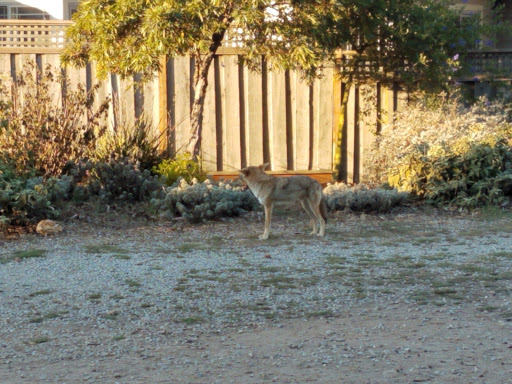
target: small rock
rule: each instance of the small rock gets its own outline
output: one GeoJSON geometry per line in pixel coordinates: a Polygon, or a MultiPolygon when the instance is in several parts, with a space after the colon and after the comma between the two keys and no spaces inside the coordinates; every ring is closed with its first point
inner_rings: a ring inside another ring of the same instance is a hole
{"type": "Polygon", "coordinates": [[[60,224],[52,220],[43,220],[38,223],[36,227],[36,231],[38,234],[45,235],[53,235],[62,232],[63,228],[60,224]]]}

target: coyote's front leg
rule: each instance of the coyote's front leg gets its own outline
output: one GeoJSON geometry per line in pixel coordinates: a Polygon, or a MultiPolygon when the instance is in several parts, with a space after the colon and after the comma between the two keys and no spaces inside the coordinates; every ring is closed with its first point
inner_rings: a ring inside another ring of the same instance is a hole
{"type": "Polygon", "coordinates": [[[265,203],[264,205],[265,215],[265,223],[264,232],[260,237],[259,235],[259,239],[263,240],[267,240],[268,239],[271,225],[271,217],[273,208],[272,204],[265,203]]]}

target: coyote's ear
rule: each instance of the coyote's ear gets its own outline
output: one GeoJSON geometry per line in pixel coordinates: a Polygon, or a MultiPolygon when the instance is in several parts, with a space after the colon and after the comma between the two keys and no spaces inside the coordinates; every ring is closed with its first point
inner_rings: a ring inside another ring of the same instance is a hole
{"type": "Polygon", "coordinates": [[[260,165],[259,168],[264,171],[265,170],[268,168],[269,164],[270,163],[267,163],[260,165]]]}
{"type": "Polygon", "coordinates": [[[238,171],[242,174],[240,175],[247,176],[248,176],[249,172],[249,169],[248,168],[244,168],[238,171]]]}

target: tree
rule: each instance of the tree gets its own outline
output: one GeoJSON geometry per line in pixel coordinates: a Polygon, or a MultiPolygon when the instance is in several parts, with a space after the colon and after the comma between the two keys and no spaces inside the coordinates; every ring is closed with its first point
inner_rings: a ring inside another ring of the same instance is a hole
{"type": "Polygon", "coordinates": [[[125,77],[137,73],[148,77],[158,70],[162,58],[189,54],[194,60],[194,95],[191,114],[191,136],[187,149],[195,157],[199,152],[205,96],[208,83],[208,70],[226,35],[233,36],[243,47],[244,64],[257,70],[264,56],[270,68],[299,69],[306,78],[313,78],[321,73],[322,63],[335,58],[336,52],[350,45],[352,54],[343,62],[341,76],[348,85],[371,81],[385,82],[399,81],[410,87],[432,90],[438,89],[445,85],[458,67],[456,56],[469,47],[470,28],[477,28],[476,22],[459,29],[458,12],[449,7],[450,0],[213,0],[83,0],[74,19],[76,23],[67,30],[71,43],[63,53],[63,61],[83,65],[90,61],[96,61],[100,77],[112,72],[125,77]]]}
{"type": "Polygon", "coordinates": [[[235,36],[237,42],[243,41],[244,63],[255,70],[264,55],[271,68],[296,69],[302,70],[305,76],[314,76],[324,60],[328,58],[328,52],[318,44],[316,35],[304,32],[314,30],[315,16],[330,5],[331,1],[293,1],[281,3],[273,0],[85,0],[80,3],[78,11],[74,18],[75,24],[68,29],[68,36],[72,41],[63,54],[63,61],[85,66],[89,61],[96,61],[99,77],[105,77],[110,71],[125,77],[138,73],[149,79],[159,68],[161,57],[189,55],[194,59],[194,94],[191,115],[191,136],[187,149],[195,158],[199,154],[205,96],[208,83],[208,70],[227,33],[235,36]]]}
{"type": "MultiPolygon", "coordinates": [[[[342,58],[340,74],[347,90],[353,85],[365,85],[377,83],[389,87],[397,83],[409,91],[422,91],[430,93],[437,93],[442,90],[448,90],[452,81],[457,75],[466,70],[463,58],[466,51],[477,47],[479,37],[492,32],[487,23],[482,23],[478,15],[466,19],[462,26],[460,22],[460,14],[461,8],[453,7],[455,1],[445,0],[364,0],[350,1],[338,0],[333,12],[327,16],[319,30],[333,31],[324,35],[328,40],[322,40],[322,45],[329,50],[335,49],[345,43],[346,50],[342,58]]],[[[342,103],[342,114],[337,133],[338,141],[336,148],[334,161],[337,166],[341,165],[341,146],[343,123],[349,93],[344,91],[342,103]]]]}

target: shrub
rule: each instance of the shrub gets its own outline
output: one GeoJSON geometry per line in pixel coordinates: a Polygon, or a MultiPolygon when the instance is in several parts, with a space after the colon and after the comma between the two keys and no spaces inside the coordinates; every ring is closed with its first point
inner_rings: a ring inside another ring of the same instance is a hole
{"type": "MultiPolygon", "coordinates": [[[[89,175],[84,182],[86,186],[86,191],[75,192],[75,199],[79,193],[84,193],[89,196],[97,196],[102,200],[108,202],[112,202],[116,200],[128,202],[141,202],[149,200],[153,193],[163,188],[163,184],[157,176],[152,175],[148,169],[141,170],[139,165],[125,160],[118,162],[103,162],[94,164],[88,173],[89,175]]],[[[78,169],[79,174],[82,171],[78,169]]]]}
{"type": "Polygon", "coordinates": [[[409,194],[404,192],[398,192],[396,189],[370,188],[362,184],[357,185],[352,187],[343,183],[330,184],[325,188],[323,192],[326,199],[326,204],[330,210],[343,210],[348,209],[355,212],[377,212],[382,213],[390,211],[394,207],[402,205],[408,202],[409,194]]]}
{"type": "Polygon", "coordinates": [[[28,62],[21,73],[8,88],[6,81],[0,81],[0,117],[0,159],[15,163],[17,173],[22,174],[32,173],[34,175],[47,177],[60,175],[63,168],[67,161],[87,157],[94,148],[97,138],[104,131],[104,127],[100,124],[101,118],[107,109],[108,101],[103,102],[96,110],[93,105],[98,87],[94,87],[88,92],[80,85],[73,89],[68,78],[60,74],[56,76],[50,65],[43,72],[36,69],[35,64],[28,62]]]}
{"type": "Polygon", "coordinates": [[[104,135],[99,138],[95,150],[90,157],[95,161],[103,162],[127,160],[134,163],[139,163],[142,169],[150,169],[161,161],[162,150],[160,147],[160,141],[163,135],[157,133],[149,119],[143,115],[138,118],[133,122],[127,121],[120,109],[117,102],[113,102],[114,122],[114,127],[106,131],[104,135]]]}
{"type": "Polygon", "coordinates": [[[431,203],[444,205],[451,204],[468,209],[487,204],[503,204],[507,202],[510,191],[512,125],[509,121],[509,111],[506,105],[500,102],[490,103],[482,100],[470,108],[464,108],[453,101],[446,102],[438,108],[430,109],[421,104],[409,109],[407,116],[402,112],[395,125],[385,127],[370,152],[366,162],[371,181],[378,182],[388,181],[389,185],[401,191],[411,192],[431,203]]]}
{"type": "Polygon", "coordinates": [[[57,208],[57,203],[63,200],[68,199],[73,187],[73,181],[71,177],[64,177],[60,179],[52,178],[45,180],[41,177],[26,179],[16,174],[14,167],[0,160],[0,219],[4,225],[9,223],[22,225],[27,224],[36,220],[48,218],[55,218],[59,216],[59,211],[57,208]]]}
{"type": "Polygon", "coordinates": [[[366,181],[374,183],[388,182],[388,171],[411,160],[407,156],[414,153],[424,155],[441,151],[453,154],[461,154],[467,152],[473,144],[484,143],[495,143],[501,139],[512,137],[512,125],[509,120],[511,110],[509,106],[499,101],[491,103],[485,100],[481,100],[467,109],[455,100],[450,99],[440,103],[436,106],[422,102],[412,105],[397,113],[396,122],[383,126],[382,130],[365,156],[366,181]]]}
{"type": "Polygon", "coordinates": [[[255,209],[260,204],[248,189],[243,190],[241,182],[221,182],[214,184],[209,179],[201,183],[194,179],[189,185],[184,178],[180,182],[177,186],[169,187],[160,195],[151,201],[154,209],[162,215],[172,217],[177,216],[181,216],[189,221],[196,222],[204,221],[208,219],[214,219],[225,216],[237,216],[247,211],[255,209]]]}
{"type": "Polygon", "coordinates": [[[432,153],[425,156],[418,153],[409,154],[407,161],[391,170],[389,179],[391,184],[409,190],[422,197],[431,203],[445,205],[454,205],[465,208],[473,208],[484,205],[501,205],[509,202],[509,198],[512,194],[512,149],[506,141],[502,140],[493,145],[485,143],[472,145],[467,151],[461,154],[453,154],[448,150],[432,153]]]}
{"type": "Polygon", "coordinates": [[[201,182],[206,180],[206,172],[203,171],[199,162],[193,160],[189,153],[178,154],[174,159],[167,159],[161,162],[158,166],[153,168],[153,172],[161,175],[165,177],[165,181],[168,186],[171,186],[181,178],[185,179],[186,183],[191,183],[193,179],[201,182]]]}

